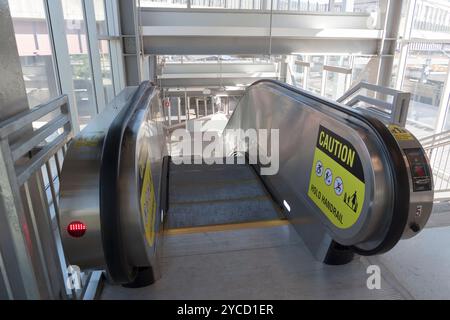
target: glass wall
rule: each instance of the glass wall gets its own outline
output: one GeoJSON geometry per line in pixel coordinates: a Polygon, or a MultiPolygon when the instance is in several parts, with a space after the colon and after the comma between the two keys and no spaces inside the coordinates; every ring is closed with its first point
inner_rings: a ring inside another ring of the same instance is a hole
{"type": "Polygon", "coordinates": [[[408,118],[411,127],[416,131],[421,130],[433,132],[436,127],[441,99],[448,72],[449,58],[442,49],[442,45],[423,43],[414,43],[410,48],[406,63],[405,75],[403,80],[402,91],[411,92],[411,100],[408,118]]]}
{"type": "Polygon", "coordinates": [[[325,90],[324,95],[329,98],[336,99],[340,97],[345,93],[348,88],[350,84],[351,76],[351,72],[349,72],[351,64],[351,56],[328,56],[326,60],[326,65],[328,66],[341,68],[343,69],[330,69],[326,71],[325,82],[325,90]]]}
{"type": "Polygon", "coordinates": [[[305,88],[306,84],[306,79],[309,68],[309,64],[306,57],[304,56],[295,56],[294,59],[294,65],[292,69],[294,73],[295,85],[296,85],[301,88],[305,88]]]}
{"type": "Polygon", "coordinates": [[[195,8],[226,9],[242,9],[267,10],[271,9],[281,11],[334,12],[377,12],[379,9],[379,0],[275,0],[266,2],[266,7],[263,8],[263,0],[139,0],[141,7],[161,7],[184,8],[190,7],[195,8]]]}
{"type": "Polygon", "coordinates": [[[371,72],[370,63],[374,58],[367,56],[335,55],[323,56],[295,55],[292,60],[291,68],[295,81],[295,85],[320,95],[333,99],[338,99],[354,84],[361,81],[369,81],[369,76],[367,75],[371,72]]]}
{"type": "MultiPolygon", "coordinates": [[[[102,79],[103,87],[106,103],[109,103],[115,96],[113,80],[112,65],[111,61],[110,48],[110,44],[109,40],[104,40],[100,39],[99,41],[100,59],[102,75],[102,79]]],[[[106,19],[105,0],[94,0],[95,12],[96,23],[97,29],[97,34],[100,38],[105,37],[109,35],[108,27],[106,19]]]]}
{"type": "Polygon", "coordinates": [[[62,0],[63,10],[65,22],[65,28],[70,58],[70,62],[72,67],[74,87],[80,127],[84,127],[92,118],[97,112],[97,106],[95,96],[93,81],[93,76],[89,51],[86,25],[84,15],[84,10],[82,0],[62,0]]]}
{"type": "Polygon", "coordinates": [[[18,49],[26,88],[29,105],[33,107],[46,102],[51,99],[59,95],[51,42],[50,39],[46,14],[43,0],[28,1],[26,0],[8,0],[13,21],[18,49]]]}
{"type": "MultiPolygon", "coordinates": [[[[401,38],[412,38],[409,42],[401,42],[397,51],[393,77],[397,89],[412,93],[408,117],[407,127],[415,134],[420,137],[426,136],[442,130],[450,129],[448,111],[448,97],[444,97],[446,84],[449,76],[450,48],[448,41],[441,41],[448,38],[450,31],[450,1],[444,0],[416,0],[415,7],[410,10],[412,25],[405,25],[401,38]]],[[[403,15],[407,15],[406,9],[403,15]]],[[[406,1],[405,6],[410,3],[406,1]]]]}
{"type": "Polygon", "coordinates": [[[309,72],[309,76],[307,82],[307,90],[311,91],[318,94],[321,94],[323,69],[324,61],[325,57],[323,56],[311,56],[310,59],[310,63],[311,63],[309,72]]]}
{"type": "Polygon", "coordinates": [[[336,99],[343,96],[348,88],[348,81],[349,75],[344,73],[336,72],[326,71],[325,95],[325,96],[331,99],[336,99]]]}

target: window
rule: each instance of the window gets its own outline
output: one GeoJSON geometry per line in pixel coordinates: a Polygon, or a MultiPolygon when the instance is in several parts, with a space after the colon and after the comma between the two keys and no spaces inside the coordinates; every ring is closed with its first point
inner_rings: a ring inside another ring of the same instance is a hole
{"type": "Polygon", "coordinates": [[[439,108],[444,87],[448,72],[449,58],[445,53],[445,49],[443,44],[424,43],[411,43],[410,50],[406,62],[406,67],[402,90],[407,92],[411,92],[411,101],[408,116],[408,125],[413,132],[420,136],[427,132],[431,133],[436,129],[439,108]]]}
{"type": "Polygon", "coordinates": [[[298,55],[294,57],[294,64],[293,69],[296,85],[301,88],[304,88],[306,79],[306,76],[309,68],[308,66],[308,62],[306,61],[306,57],[298,55]]]}
{"type": "Polygon", "coordinates": [[[138,2],[140,7],[171,7],[186,8],[187,6],[187,0],[137,0],[140,2],[138,2]]]}
{"type": "Polygon", "coordinates": [[[347,89],[347,82],[348,78],[350,75],[342,73],[327,71],[325,91],[325,96],[331,99],[337,99],[343,96],[347,89]]]}
{"type": "Polygon", "coordinates": [[[342,96],[346,91],[350,85],[349,81],[351,76],[349,70],[351,63],[350,56],[328,56],[326,61],[326,65],[331,67],[335,67],[346,68],[346,70],[338,70],[340,69],[329,71],[331,70],[326,70],[325,96],[332,99],[337,99],[342,96]]]}
{"type": "Polygon", "coordinates": [[[70,58],[72,69],[76,102],[78,110],[79,122],[81,128],[87,125],[90,120],[97,112],[97,106],[95,98],[94,88],[92,76],[92,72],[87,37],[87,31],[84,16],[84,10],[82,0],[62,0],[63,11],[64,15],[66,32],[70,58]]]}
{"type": "MultiPolygon", "coordinates": [[[[113,80],[112,65],[111,61],[110,48],[110,44],[109,40],[99,40],[100,60],[102,76],[102,81],[103,87],[106,103],[109,103],[115,96],[113,80]]],[[[104,0],[94,0],[95,14],[97,30],[97,35],[101,38],[109,35],[108,27],[106,19],[105,2],[104,0]]]]}
{"type": "Polygon", "coordinates": [[[13,21],[16,38],[27,94],[29,105],[32,107],[45,103],[59,95],[52,50],[44,4],[42,0],[35,1],[21,0],[9,0],[9,5],[13,21]]]}
{"type": "Polygon", "coordinates": [[[376,57],[373,58],[365,56],[355,56],[353,62],[352,79],[352,83],[358,83],[362,81],[366,81],[370,83],[374,83],[370,78],[371,74],[372,74],[376,73],[372,70],[376,69],[372,66],[371,67],[371,62],[375,62],[376,65],[376,57]]]}
{"type": "Polygon", "coordinates": [[[307,90],[311,91],[317,94],[321,94],[322,82],[323,68],[325,57],[323,56],[311,56],[311,64],[307,85],[307,90]]]}

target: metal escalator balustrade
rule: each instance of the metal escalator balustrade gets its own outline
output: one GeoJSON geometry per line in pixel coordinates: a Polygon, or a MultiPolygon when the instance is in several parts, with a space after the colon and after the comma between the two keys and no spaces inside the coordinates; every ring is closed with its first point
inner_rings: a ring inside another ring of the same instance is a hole
{"type": "Polygon", "coordinates": [[[90,123],[72,142],[68,150],[61,179],[61,192],[60,196],[61,210],[60,228],[64,247],[70,263],[85,269],[106,269],[111,279],[116,283],[129,284],[140,277],[140,273],[147,273],[147,283],[158,277],[157,265],[160,225],[165,209],[164,177],[167,173],[164,168],[168,166],[165,136],[161,122],[163,118],[158,91],[151,83],[146,82],[137,87],[127,88],[113,101],[107,109],[90,123]],[[67,230],[68,225],[76,220],[86,224],[86,233],[81,237],[72,237],[67,230]]]}
{"type": "Polygon", "coordinates": [[[271,190],[277,202],[289,208],[286,213],[316,258],[324,262],[341,261],[339,257],[347,255],[349,260],[352,252],[364,255],[378,254],[390,250],[400,239],[414,237],[425,225],[432,210],[433,189],[428,160],[420,144],[415,137],[406,130],[397,126],[388,126],[360,110],[356,110],[277,81],[263,80],[257,82],[250,87],[233,114],[224,132],[228,129],[279,129],[279,155],[280,171],[274,176],[261,176],[271,190]],[[344,152],[344,147],[355,155],[351,167],[333,152],[344,152]],[[321,164],[323,172],[315,172],[321,164]],[[343,191],[332,190],[341,185],[343,191]],[[324,137],[328,137],[328,143],[324,145],[324,137]],[[331,178],[326,181],[327,172],[331,178]],[[332,149],[341,146],[342,150],[332,149]],[[422,189],[418,184],[425,184],[422,189]]]}
{"type": "MultiPolygon", "coordinates": [[[[228,129],[275,129],[279,130],[279,171],[275,175],[257,176],[273,198],[266,204],[251,201],[251,197],[269,198],[260,184],[245,189],[245,175],[251,169],[227,165],[218,166],[215,170],[205,165],[169,165],[166,148],[166,135],[158,119],[164,119],[157,90],[149,83],[144,83],[138,88],[131,88],[120,97],[122,103],[115,103],[89,125],[72,143],[68,151],[61,181],[61,232],[69,262],[90,269],[106,268],[113,282],[135,286],[152,283],[158,276],[158,254],[164,222],[171,228],[212,225],[280,218],[280,208],[285,208],[282,213],[293,225],[318,260],[330,264],[342,264],[350,262],[354,254],[373,255],[388,251],[401,239],[414,236],[425,226],[432,209],[433,187],[428,161],[419,142],[407,130],[394,126],[389,127],[359,111],[275,81],[262,80],[249,87],[224,130],[227,150],[241,151],[242,141],[227,138],[228,129]],[[82,222],[87,226],[85,234],[77,239],[68,235],[67,226],[73,221],[82,222]],[[211,186],[222,175],[238,183],[241,195],[237,198],[233,184],[211,186]],[[168,196],[171,204],[167,212],[168,196]]],[[[254,163],[257,172],[264,166],[254,163]]]]}

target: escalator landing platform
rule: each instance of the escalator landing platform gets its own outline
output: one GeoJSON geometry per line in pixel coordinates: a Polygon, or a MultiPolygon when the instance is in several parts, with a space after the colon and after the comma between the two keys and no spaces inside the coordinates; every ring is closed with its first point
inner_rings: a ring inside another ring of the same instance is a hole
{"type": "Polygon", "coordinates": [[[366,286],[368,258],[359,257],[349,264],[342,266],[327,266],[315,260],[290,224],[271,226],[269,222],[261,222],[261,226],[255,226],[245,229],[192,233],[169,234],[165,239],[161,267],[164,271],[160,280],[151,286],[138,289],[129,289],[105,284],[101,299],[134,299],[138,300],[181,299],[390,299],[407,299],[411,297],[395,280],[382,280],[382,288],[378,290],[368,290],[366,286]]]}

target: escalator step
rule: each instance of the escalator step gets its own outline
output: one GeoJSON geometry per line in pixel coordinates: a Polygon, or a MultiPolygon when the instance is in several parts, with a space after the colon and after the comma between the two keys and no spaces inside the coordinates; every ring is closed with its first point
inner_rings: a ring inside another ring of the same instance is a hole
{"type": "Polygon", "coordinates": [[[279,214],[270,198],[266,196],[259,197],[243,198],[238,200],[218,201],[211,201],[195,203],[189,203],[171,204],[169,211],[168,228],[175,228],[199,226],[238,223],[253,221],[259,221],[279,219],[279,214]]]}

